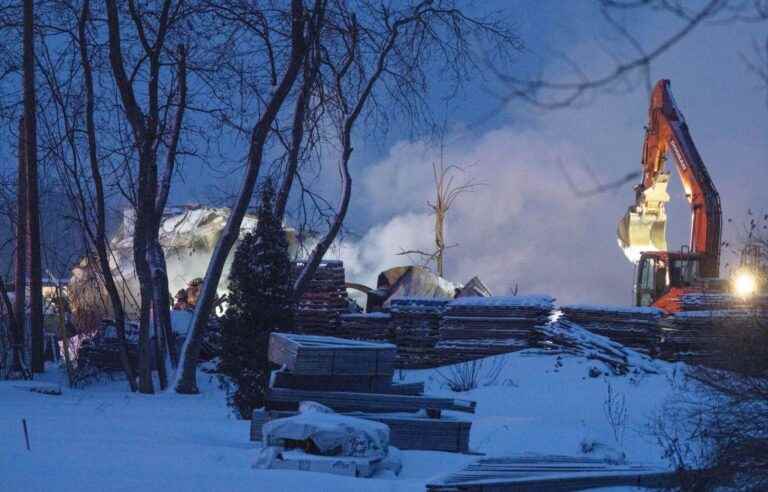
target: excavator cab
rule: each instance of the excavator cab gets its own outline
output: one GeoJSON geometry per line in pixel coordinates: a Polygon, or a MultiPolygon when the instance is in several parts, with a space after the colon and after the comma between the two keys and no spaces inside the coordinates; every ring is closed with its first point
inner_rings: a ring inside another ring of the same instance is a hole
{"type": "Polygon", "coordinates": [[[695,285],[699,277],[699,264],[703,256],[682,251],[678,253],[666,252],[648,252],[642,253],[637,267],[636,294],[636,306],[654,306],[671,311],[677,310],[670,302],[677,300],[678,295],[695,285]]]}

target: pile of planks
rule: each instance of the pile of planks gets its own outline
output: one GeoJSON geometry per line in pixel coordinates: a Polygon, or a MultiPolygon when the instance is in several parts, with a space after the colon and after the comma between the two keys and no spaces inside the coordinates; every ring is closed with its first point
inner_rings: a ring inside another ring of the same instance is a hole
{"type": "MultiPolygon", "coordinates": [[[[345,272],[343,262],[339,261],[323,261],[319,266],[306,292],[297,303],[295,314],[295,328],[297,332],[324,335],[334,335],[339,327],[339,316],[349,310],[348,296],[345,285],[345,272]]],[[[304,266],[304,262],[295,262],[294,267],[294,276],[298,274],[304,266]]]]}
{"type": "Polygon", "coordinates": [[[683,311],[718,311],[739,309],[756,311],[768,314],[768,296],[764,295],[753,296],[748,298],[744,298],[728,293],[688,293],[680,296],[680,301],[683,311]]]}
{"type": "Polygon", "coordinates": [[[693,363],[710,363],[716,365],[726,362],[732,349],[740,344],[747,347],[754,342],[761,343],[756,338],[763,332],[759,328],[767,325],[765,318],[748,310],[717,310],[713,311],[692,311],[676,313],[664,319],[661,325],[662,332],[661,357],[671,360],[683,360],[693,363]]]}
{"type": "MultiPolygon", "coordinates": [[[[434,419],[424,415],[408,413],[377,413],[349,412],[342,415],[372,420],[386,424],[390,429],[390,444],[400,449],[407,450],[434,450],[448,452],[467,452],[471,426],[471,422],[448,416],[443,416],[439,419],[434,419]]],[[[263,425],[271,420],[293,416],[296,412],[291,411],[257,410],[253,414],[251,426],[251,441],[261,441],[263,425]]]]}
{"type": "Polygon", "coordinates": [[[272,363],[282,366],[280,370],[273,373],[267,396],[267,409],[254,411],[250,438],[259,440],[264,422],[294,414],[302,401],[313,401],[325,405],[337,412],[390,424],[392,445],[406,449],[423,449],[460,452],[468,452],[470,422],[442,416],[444,410],[474,413],[475,402],[455,399],[424,396],[424,383],[397,384],[393,382],[396,349],[394,345],[328,337],[280,333],[273,333],[270,339],[269,358],[272,363]]]}
{"type": "Polygon", "coordinates": [[[398,346],[397,365],[402,368],[424,368],[438,366],[439,358],[438,353],[435,347],[440,338],[440,324],[448,299],[426,298],[402,298],[391,300],[389,307],[391,318],[390,328],[392,335],[391,341],[398,346]]]}
{"type": "Polygon", "coordinates": [[[660,309],[649,307],[632,307],[601,305],[568,305],[560,308],[563,319],[571,323],[581,326],[591,332],[604,336],[631,348],[644,353],[655,353],[660,339],[660,328],[659,324],[664,313],[660,309]]]}
{"type": "Polygon", "coordinates": [[[437,348],[444,362],[452,362],[462,359],[466,360],[515,351],[534,346],[540,338],[538,328],[548,323],[554,306],[554,298],[547,296],[534,295],[530,296],[480,297],[458,298],[447,304],[440,326],[440,339],[437,348]]]}
{"type": "Polygon", "coordinates": [[[646,464],[622,464],[610,463],[603,459],[569,456],[547,455],[521,455],[509,457],[483,458],[471,463],[459,471],[432,480],[427,486],[427,492],[457,492],[461,491],[482,492],[538,492],[548,490],[569,491],[593,489],[607,487],[640,487],[668,489],[677,486],[679,478],[674,470],[646,464]]]}
{"type": "Polygon", "coordinates": [[[342,314],[340,318],[340,326],[336,336],[353,339],[364,340],[387,341],[393,341],[393,335],[391,327],[391,314],[383,312],[375,312],[371,313],[354,313],[342,314]]]}

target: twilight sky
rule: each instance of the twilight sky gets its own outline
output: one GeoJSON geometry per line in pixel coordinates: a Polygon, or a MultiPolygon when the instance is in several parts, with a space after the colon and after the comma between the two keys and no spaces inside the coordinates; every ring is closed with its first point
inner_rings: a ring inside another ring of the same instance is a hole
{"type": "MultiPolygon", "coordinates": [[[[641,84],[626,93],[592,92],[576,107],[551,111],[537,110],[517,99],[503,106],[498,97],[505,88],[491,79],[490,87],[474,83],[458,99],[442,100],[439,70],[433,75],[433,108],[448,125],[446,163],[465,166],[472,178],[485,184],[476,193],[460,198],[448,215],[447,242],[456,245],[447,252],[447,278],[461,283],[478,274],[496,294],[505,294],[517,283],[521,293],[549,293],[561,302],[632,303],[632,267],[616,244],[616,223],[633,200],[632,182],[610,192],[587,198],[578,197],[565,181],[563,166],[579,188],[593,188],[595,178],[608,183],[639,169],[642,140],[647,117],[648,93],[641,84]]],[[[653,63],[651,81],[669,77],[676,100],[721,196],[725,218],[734,218],[734,224],[724,223],[726,239],[735,239],[748,209],[768,210],[764,192],[768,177],[768,109],[765,90],[742,58],[753,55],[753,42],[766,39],[766,23],[702,25],[653,63]]],[[[434,195],[431,164],[437,159],[437,150],[428,140],[400,130],[408,125],[394,120],[389,135],[378,135],[359,127],[352,161],[353,195],[345,238],[336,253],[345,261],[350,279],[372,285],[380,270],[410,262],[396,253],[406,249],[431,249],[433,220],[425,204],[434,195]]],[[[604,75],[615,67],[609,54],[632,55],[630,47],[612,34],[593,0],[477,0],[477,8],[501,8],[509,15],[527,48],[516,57],[515,75],[542,73],[551,80],[561,81],[571,73],[562,60],[566,56],[592,77],[604,75]]],[[[226,143],[228,162],[182,162],[182,174],[172,193],[171,204],[210,203],[212,198],[238,189],[246,147],[243,141],[226,143]]],[[[629,30],[647,48],[652,48],[681,27],[679,22],[662,13],[646,12],[627,23],[629,30]]],[[[675,248],[688,241],[690,216],[676,176],[672,177],[669,245],[675,248]]],[[[334,200],[338,176],[331,161],[322,175],[304,178],[334,200]]]]}
{"type": "MultiPolygon", "coordinates": [[[[577,197],[565,181],[560,162],[579,187],[594,187],[592,173],[606,183],[639,169],[642,140],[647,116],[648,94],[642,85],[629,93],[595,93],[576,108],[541,112],[517,100],[499,110],[499,99],[479,86],[447,104],[435,98],[435,109],[444,113],[448,123],[446,163],[468,166],[471,177],[486,184],[479,192],[461,198],[450,212],[447,225],[448,244],[458,244],[448,252],[447,278],[461,283],[478,274],[496,294],[505,294],[517,283],[521,293],[550,293],[561,302],[632,303],[632,267],[616,244],[616,223],[633,200],[632,182],[610,192],[588,198],[577,197]]],[[[703,25],[653,64],[651,79],[671,78],[673,94],[687,119],[692,135],[721,195],[725,217],[734,218],[734,224],[724,223],[726,238],[734,238],[748,209],[765,210],[764,186],[768,181],[768,113],[764,91],[741,57],[752,55],[752,41],[765,38],[765,25],[703,25]]],[[[394,132],[384,137],[359,137],[353,160],[353,197],[346,238],[339,252],[352,279],[373,285],[380,270],[409,262],[397,253],[404,249],[430,249],[432,219],[425,204],[433,192],[431,163],[436,159],[436,150],[427,141],[394,132]]],[[[556,53],[565,54],[591,75],[600,76],[614,67],[605,49],[628,54],[627,47],[610,38],[605,23],[591,1],[497,1],[494,6],[507,9],[527,47],[517,60],[521,74],[542,71],[552,79],[565,75],[556,53]]],[[[653,47],[681,25],[667,16],[651,14],[632,20],[630,30],[646,47],[653,47]]],[[[688,241],[690,217],[678,180],[674,175],[669,225],[669,245],[675,248],[688,241]]],[[[189,177],[176,191],[176,202],[205,201],[207,184],[189,177]]],[[[332,194],[337,173],[328,172],[315,184],[332,194]]]]}
{"type": "MultiPolygon", "coordinates": [[[[458,201],[448,218],[448,244],[459,244],[448,252],[447,277],[462,282],[477,274],[498,294],[504,294],[517,282],[521,292],[548,292],[564,302],[632,303],[632,267],[616,245],[616,223],[633,199],[632,182],[614,191],[589,198],[578,198],[567,184],[558,162],[564,165],[575,182],[586,189],[595,186],[587,165],[602,182],[609,182],[639,168],[642,139],[647,116],[648,94],[643,87],[621,95],[595,94],[582,107],[542,113],[514,100],[501,114],[487,121],[480,119],[499,103],[486,92],[471,93],[447,114],[450,127],[446,162],[471,166],[470,176],[487,184],[483,189],[458,201]]],[[[689,124],[693,136],[723,200],[725,238],[736,238],[747,209],[765,210],[765,186],[768,181],[768,112],[760,82],[747,68],[740,55],[752,55],[752,42],[765,36],[764,26],[703,26],[662,57],[652,66],[651,79],[671,78],[672,91],[689,124]]],[[[352,275],[371,284],[379,270],[402,263],[404,258],[395,254],[402,249],[430,249],[432,220],[424,203],[432,194],[431,165],[437,153],[423,141],[401,138],[377,153],[370,150],[370,163],[356,169],[356,189],[350,226],[363,237],[348,241],[340,254],[352,275]]],[[[613,67],[601,47],[611,43],[603,37],[605,25],[590,2],[551,1],[535,2],[496,2],[510,10],[530,51],[520,56],[521,70],[542,70],[556,77],[562,70],[546,62],[548,53],[561,51],[597,76],[613,67]]],[[[690,215],[676,174],[670,191],[673,198],[668,229],[671,249],[688,242],[690,215]]],[[[632,30],[646,46],[653,46],[680,25],[658,16],[632,23],[632,30]]]]}

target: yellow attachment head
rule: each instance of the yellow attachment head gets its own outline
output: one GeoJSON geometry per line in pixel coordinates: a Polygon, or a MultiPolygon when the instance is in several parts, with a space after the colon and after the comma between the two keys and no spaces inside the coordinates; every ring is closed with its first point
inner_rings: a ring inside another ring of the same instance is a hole
{"type": "Polygon", "coordinates": [[[667,251],[666,232],[667,219],[664,205],[669,201],[669,196],[666,190],[668,182],[668,174],[662,172],[653,185],[639,192],[636,204],[630,207],[624,217],[619,221],[617,233],[619,245],[629,260],[634,263],[638,262],[642,252],[667,251]]]}

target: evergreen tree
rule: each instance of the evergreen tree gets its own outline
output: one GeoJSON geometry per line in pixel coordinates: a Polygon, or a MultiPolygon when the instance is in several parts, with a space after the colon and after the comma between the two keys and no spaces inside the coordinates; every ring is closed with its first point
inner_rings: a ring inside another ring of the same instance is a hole
{"type": "Polygon", "coordinates": [[[290,330],[293,323],[291,284],[291,264],[288,252],[288,242],[282,226],[273,213],[273,206],[275,194],[272,182],[268,180],[263,187],[257,225],[254,231],[247,233],[236,250],[229,277],[228,307],[222,320],[222,354],[218,369],[229,390],[228,402],[243,418],[250,419],[253,409],[263,406],[269,379],[269,365],[267,354],[269,336],[272,331],[290,330]]]}

